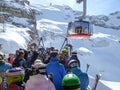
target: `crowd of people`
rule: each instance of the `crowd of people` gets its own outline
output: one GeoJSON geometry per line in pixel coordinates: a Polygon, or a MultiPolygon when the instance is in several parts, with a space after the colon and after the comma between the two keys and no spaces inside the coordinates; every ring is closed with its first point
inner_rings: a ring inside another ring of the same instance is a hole
{"type": "Polygon", "coordinates": [[[3,80],[5,75],[7,80],[6,79],[7,88],[10,87],[10,89],[5,89],[8,90],[87,90],[87,88],[89,84],[89,79],[87,73],[83,72],[82,71],[80,68],[80,60],[79,60],[77,55],[77,51],[73,51],[71,52],[71,56],[68,55],[68,48],[67,46],[65,47],[60,51],[54,47],[52,47],[46,48],[42,47],[36,50],[34,44],[29,45],[27,49],[23,49],[21,48],[15,51],[15,53],[10,53],[8,59],[2,51],[2,46],[0,43],[0,86],[0,90],[5,87],[3,84],[5,80],[3,80]],[[14,85],[13,84],[18,86],[21,88],[17,89],[12,89],[14,88],[9,86],[14,85]],[[4,72],[5,72],[3,77],[3,74],[1,72],[4,72]],[[22,71],[23,69],[24,73],[22,71]],[[14,77],[15,75],[15,79],[14,77]],[[23,77],[24,75],[24,79],[23,77]]]}

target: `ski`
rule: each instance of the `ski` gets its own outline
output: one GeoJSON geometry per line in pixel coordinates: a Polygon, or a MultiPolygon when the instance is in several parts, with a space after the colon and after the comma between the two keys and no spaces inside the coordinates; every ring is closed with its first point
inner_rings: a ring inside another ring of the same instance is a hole
{"type": "Polygon", "coordinates": [[[86,74],[87,73],[90,66],[91,65],[87,64],[86,70],[86,74]]]}
{"type": "Polygon", "coordinates": [[[96,74],[95,80],[93,85],[92,90],[96,90],[100,77],[101,79],[101,74],[96,74]]]}

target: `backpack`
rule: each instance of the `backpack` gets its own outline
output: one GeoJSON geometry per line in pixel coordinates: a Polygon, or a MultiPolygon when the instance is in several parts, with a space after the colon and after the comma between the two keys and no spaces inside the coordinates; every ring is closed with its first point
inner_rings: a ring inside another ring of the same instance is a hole
{"type": "Polygon", "coordinates": [[[24,70],[19,67],[14,67],[16,68],[12,68],[6,71],[7,80],[7,84],[8,86],[15,83],[20,82],[24,80],[25,73],[24,70]]]}

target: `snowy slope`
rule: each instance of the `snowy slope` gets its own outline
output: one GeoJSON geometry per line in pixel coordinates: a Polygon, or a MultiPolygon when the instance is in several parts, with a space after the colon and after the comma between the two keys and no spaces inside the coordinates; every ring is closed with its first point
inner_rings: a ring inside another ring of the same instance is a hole
{"type": "Polygon", "coordinates": [[[6,31],[4,32],[0,32],[0,43],[4,45],[2,45],[3,47],[3,49],[4,53],[8,54],[11,53],[15,53],[15,50],[21,48],[25,48],[27,44],[26,40],[27,41],[29,41],[31,39],[28,33],[27,32],[31,30],[28,28],[20,28],[19,26],[19,28],[15,26],[10,24],[6,24],[5,27],[6,25],[6,31]]]}
{"type": "MultiPolygon", "coordinates": [[[[120,66],[120,51],[118,50],[120,47],[120,42],[119,44],[120,36],[120,31],[108,28],[93,26],[94,28],[94,32],[93,36],[89,39],[69,39],[69,42],[73,44],[74,49],[78,51],[80,60],[81,60],[81,67],[84,71],[86,68],[86,64],[90,64],[90,68],[88,72],[90,76],[95,77],[95,74],[98,73],[102,73],[101,82],[102,83],[98,86],[97,90],[118,90],[120,84],[116,83],[113,88],[112,85],[109,83],[116,82],[120,82],[119,76],[120,76],[119,68],[120,66]],[[110,84],[110,86],[106,87],[107,84],[110,84]],[[114,52],[117,51],[117,53],[114,52]],[[110,57],[115,57],[113,58],[110,57]],[[105,79],[105,83],[104,81],[105,79]]],[[[45,41],[46,39],[45,44],[46,47],[51,46],[55,46],[58,48],[62,47],[61,46],[61,40],[63,44],[63,35],[65,36],[66,31],[67,29],[67,25],[69,21],[72,21],[75,16],[73,13],[72,9],[67,7],[67,9],[63,6],[55,5],[51,5],[53,6],[44,6],[44,10],[43,8],[40,9],[42,13],[42,15],[38,15],[37,18],[38,31],[40,32],[40,36],[45,36],[46,34],[45,41]],[[67,16],[67,12],[70,14],[68,18],[64,18],[67,16]],[[64,10],[64,15],[63,13],[64,10]],[[58,37],[60,38],[57,38],[58,37]]],[[[106,24],[112,22],[112,18],[116,23],[116,25],[119,25],[119,21],[117,18],[116,20],[113,18],[114,16],[113,17],[109,17],[109,22],[106,22],[106,24]]],[[[90,80],[91,87],[93,83],[93,79],[90,80]]]]}
{"type": "MultiPolygon", "coordinates": [[[[81,62],[81,68],[84,72],[86,69],[86,64],[90,64],[90,67],[88,73],[90,77],[90,86],[94,85],[93,84],[93,81],[96,73],[101,73],[102,75],[100,82],[98,85],[97,90],[119,90],[120,86],[120,77],[119,79],[120,74],[119,70],[120,66],[120,30],[118,30],[107,28],[97,26],[93,26],[94,30],[93,36],[89,39],[76,39],[68,38],[70,43],[73,45],[74,50],[77,50],[79,54],[80,55],[78,55],[81,62]]],[[[66,36],[67,29],[67,25],[69,21],[74,21],[74,18],[80,14],[80,12],[72,10],[73,9],[65,5],[43,5],[43,3],[39,4],[37,4],[31,3],[32,8],[36,9],[38,13],[37,13],[36,17],[37,21],[37,29],[40,37],[44,37],[45,48],[46,47],[54,46],[59,49],[60,49],[66,36]]],[[[14,26],[7,24],[6,25],[6,32],[4,33],[0,33],[0,43],[4,44],[3,45],[3,51],[6,53],[13,52],[17,49],[21,47],[22,48],[26,48],[27,43],[25,41],[30,39],[29,35],[25,32],[29,30],[28,28],[18,28],[14,26]]],[[[120,25],[120,19],[115,19],[114,16],[110,16],[110,21],[105,23],[109,23],[111,24],[115,22],[118,25],[116,26],[120,25]]],[[[16,21],[16,18],[14,18],[14,21],[16,21]]],[[[119,16],[120,16],[120,14],[116,14],[119,16]]]]}

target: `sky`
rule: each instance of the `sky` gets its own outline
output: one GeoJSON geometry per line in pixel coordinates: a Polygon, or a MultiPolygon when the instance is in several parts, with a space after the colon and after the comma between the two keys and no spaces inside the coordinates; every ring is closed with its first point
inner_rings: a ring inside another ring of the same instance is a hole
{"type": "MultiPolygon", "coordinates": [[[[111,13],[116,11],[120,11],[120,6],[119,8],[120,2],[120,0],[87,0],[87,15],[98,15],[102,14],[107,15],[111,13]]],[[[38,0],[40,1],[36,0],[28,0],[32,3],[34,3],[38,4],[42,2],[44,4],[49,5],[50,3],[55,4],[68,5],[75,10],[82,11],[83,9],[82,3],[80,4],[76,4],[76,1],[74,0],[38,0]]]]}

